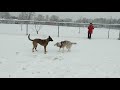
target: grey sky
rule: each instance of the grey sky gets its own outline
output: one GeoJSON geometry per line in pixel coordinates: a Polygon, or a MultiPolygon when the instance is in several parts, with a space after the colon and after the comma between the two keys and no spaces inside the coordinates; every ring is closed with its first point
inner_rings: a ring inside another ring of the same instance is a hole
{"type": "MultiPolygon", "coordinates": [[[[48,15],[52,16],[50,15],[57,15],[61,18],[70,18],[74,20],[78,19],[82,17],[83,19],[83,17],[88,18],[93,18],[91,19],[98,18],[111,18],[111,17],[116,19],[120,18],[120,12],[36,12],[36,14],[48,15]]],[[[20,13],[18,12],[12,12],[12,15],[17,15],[20,13]]]]}

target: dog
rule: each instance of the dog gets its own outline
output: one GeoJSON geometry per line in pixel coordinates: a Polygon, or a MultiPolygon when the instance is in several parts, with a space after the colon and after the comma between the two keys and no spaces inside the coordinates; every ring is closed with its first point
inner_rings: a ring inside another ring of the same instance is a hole
{"type": "Polygon", "coordinates": [[[28,38],[31,42],[32,40],[33,45],[32,52],[34,52],[34,48],[37,52],[37,45],[40,44],[42,46],[44,46],[44,52],[46,55],[47,50],[46,52],[46,48],[49,42],[54,40],[49,36],[47,39],[33,39],[35,40],[30,39],[30,35],[29,33],[28,38]]]}
{"type": "Polygon", "coordinates": [[[66,40],[64,41],[58,42],[55,44],[53,45],[59,47],[59,52],[62,47],[63,49],[63,53],[64,51],[65,46],[68,50],[69,51],[71,51],[71,48],[73,44],[77,44],[78,43],[74,43],[66,40]]]}

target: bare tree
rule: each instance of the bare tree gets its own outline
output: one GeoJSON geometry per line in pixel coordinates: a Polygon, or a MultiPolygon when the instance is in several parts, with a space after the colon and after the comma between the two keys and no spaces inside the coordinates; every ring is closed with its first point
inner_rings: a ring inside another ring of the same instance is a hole
{"type": "Polygon", "coordinates": [[[45,19],[47,20],[45,21],[49,21],[49,15],[46,15],[45,19]]]}
{"type": "Polygon", "coordinates": [[[34,23],[34,28],[31,28],[36,31],[37,35],[38,34],[42,27],[41,25],[35,24],[34,23]]]}
{"type": "Polygon", "coordinates": [[[53,15],[50,17],[50,21],[59,21],[59,17],[55,15],[53,15]]]}
{"type": "MultiPolygon", "coordinates": [[[[25,15],[24,12],[21,12],[18,17],[19,20],[24,20],[25,19],[25,15]]],[[[22,22],[21,25],[21,32],[23,30],[22,26],[22,22]]]]}
{"type": "Polygon", "coordinates": [[[45,19],[43,15],[40,14],[34,19],[40,21],[44,21],[45,19]]]}
{"type": "MultiPolygon", "coordinates": [[[[21,12],[19,15],[19,19],[22,20],[32,20],[34,15],[35,15],[35,12],[21,12]]],[[[28,35],[28,26],[29,22],[26,22],[26,35],[28,35]]],[[[22,29],[22,23],[21,25],[21,31],[22,29]]]]}
{"type": "Polygon", "coordinates": [[[70,18],[66,18],[65,17],[64,22],[72,22],[72,19],[70,18]]]}
{"type": "Polygon", "coordinates": [[[34,15],[35,15],[35,12],[21,12],[18,17],[19,20],[32,20],[34,15]]]}
{"type": "Polygon", "coordinates": [[[120,29],[119,32],[119,36],[118,40],[120,40],[120,29]]]}
{"type": "Polygon", "coordinates": [[[79,32],[78,32],[80,35],[80,26],[79,28],[79,32]]]}
{"type": "Polygon", "coordinates": [[[21,12],[18,17],[19,20],[24,20],[24,15],[25,17],[24,12],[21,12]]]}
{"type": "Polygon", "coordinates": [[[9,12],[0,12],[0,18],[9,19],[10,19],[11,16],[9,12]]]}
{"type": "MultiPolygon", "coordinates": [[[[109,24],[108,36],[108,40],[110,36],[110,34],[109,36],[110,30],[110,26],[109,24]]],[[[110,23],[111,25],[112,18],[111,16],[110,23]]]]}

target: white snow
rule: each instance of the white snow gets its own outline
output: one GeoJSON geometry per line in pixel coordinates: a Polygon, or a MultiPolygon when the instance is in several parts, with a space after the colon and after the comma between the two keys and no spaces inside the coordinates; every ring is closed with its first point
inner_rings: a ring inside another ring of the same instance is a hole
{"type": "Polygon", "coordinates": [[[21,32],[21,26],[16,24],[0,24],[0,78],[119,78],[120,76],[120,41],[118,40],[117,39],[119,35],[119,30],[110,29],[110,37],[108,40],[108,29],[102,28],[95,28],[91,41],[87,39],[87,28],[83,27],[80,28],[80,34],[79,32],[79,28],[77,27],[64,27],[60,26],[60,36],[58,39],[57,34],[58,27],[56,26],[51,26],[43,25],[38,35],[37,35],[35,31],[32,30],[33,25],[29,25],[29,32],[31,35],[31,39],[37,38],[41,38],[45,39],[46,38],[50,35],[53,39],[54,41],[49,43],[47,47],[47,54],[44,54],[44,50],[42,46],[38,45],[38,52],[32,52],[32,42],[27,39],[29,38],[25,35],[26,31],[26,27],[27,26],[23,25],[23,29],[21,32]],[[58,52],[59,48],[53,45],[57,42],[61,41],[64,40],[69,40],[73,42],[76,42],[77,44],[72,46],[71,52],[67,52],[67,51],[66,48],[64,53],[60,52],[58,52]]]}

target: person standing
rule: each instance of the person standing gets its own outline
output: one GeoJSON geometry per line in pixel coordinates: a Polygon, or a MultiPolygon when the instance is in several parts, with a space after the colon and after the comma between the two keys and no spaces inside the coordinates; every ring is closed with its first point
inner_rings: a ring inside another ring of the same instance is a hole
{"type": "Polygon", "coordinates": [[[91,35],[93,34],[94,27],[92,23],[90,23],[88,27],[88,39],[91,39],[91,35]]]}

